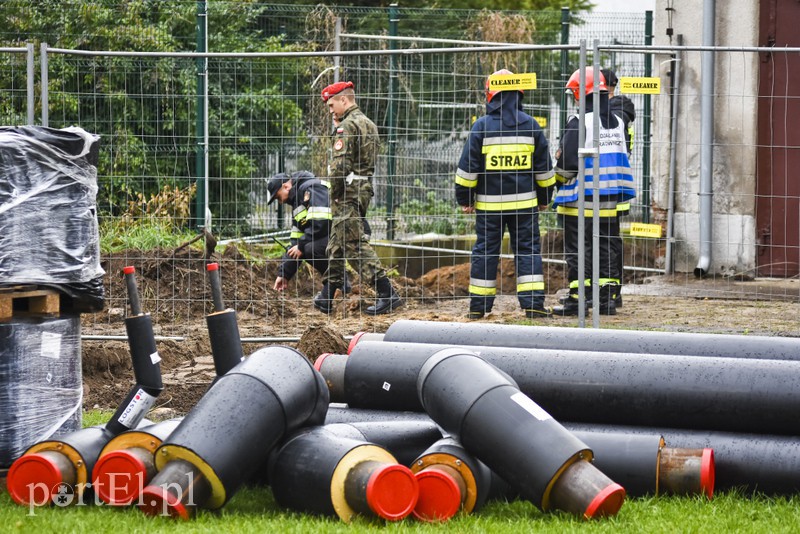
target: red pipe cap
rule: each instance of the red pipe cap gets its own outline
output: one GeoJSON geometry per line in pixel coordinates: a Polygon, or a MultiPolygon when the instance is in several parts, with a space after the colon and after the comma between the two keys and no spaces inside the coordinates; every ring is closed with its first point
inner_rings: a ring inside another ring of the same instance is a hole
{"type": "Polygon", "coordinates": [[[143,461],[127,450],[116,450],[103,455],[97,461],[93,470],[93,487],[97,496],[104,502],[108,504],[122,506],[132,504],[139,496],[141,490],[147,482],[147,469],[143,461]]]}
{"type": "Polygon", "coordinates": [[[141,496],[137,506],[141,510],[147,515],[152,516],[169,516],[177,519],[188,520],[191,518],[191,514],[186,506],[181,502],[179,498],[168,491],[165,487],[149,485],[142,490],[141,496]]]}
{"type": "Polygon", "coordinates": [[[434,468],[428,468],[417,473],[416,476],[419,487],[419,497],[413,512],[414,517],[419,520],[431,522],[436,521],[445,521],[453,517],[460,509],[462,498],[460,489],[454,478],[442,470],[434,468]]]}
{"type": "Polygon", "coordinates": [[[623,503],[626,493],[624,488],[620,485],[616,483],[612,483],[598,493],[586,509],[583,516],[588,519],[612,516],[617,514],[623,503]]]}
{"type": "Polygon", "coordinates": [[[321,353],[316,359],[313,363],[313,367],[318,371],[321,371],[321,368],[325,359],[333,353],[321,353]]]}
{"type": "Polygon", "coordinates": [[[701,458],[701,471],[700,482],[701,488],[707,496],[709,500],[713,498],[713,495],[715,483],[715,462],[713,449],[709,448],[704,448],[701,458]]]}
{"type": "Polygon", "coordinates": [[[127,266],[123,268],[123,274],[131,274],[135,273],[135,267],[133,266],[127,266]]]}
{"type": "Polygon", "coordinates": [[[219,264],[215,262],[211,263],[208,263],[206,267],[207,271],[217,271],[219,268],[219,264]]]}
{"type": "Polygon", "coordinates": [[[405,466],[398,464],[388,464],[375,470],[370,477],[366,489],[366,500],[370,508],[377,516],[390,521],[400,520],[411,514],[417,503],[419,495],[419,487],[414,474],[405,466]]]}
{"type": "Polygon", "coordinates": [[[23,455],[14,462],[7,473],[7,488],[10,495],[17,504],[41,506],[51,504],[53,496],[63,481],[63,475],[55,462],[44,455],[34,453],[23,455]]]}
{"type": "Polygon", "coordinates": [[[358,343],[361,337],[362,337],[367,333],[363,331],[355,333],[348,344],[347,352],[348,356],[352,351],[358,343]]]}

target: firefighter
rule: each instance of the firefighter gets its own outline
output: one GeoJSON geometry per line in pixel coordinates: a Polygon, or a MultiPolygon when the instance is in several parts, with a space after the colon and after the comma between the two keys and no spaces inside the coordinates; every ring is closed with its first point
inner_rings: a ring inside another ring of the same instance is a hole
{"type": "MultiPolygon", "coordinates": [[[[597,282],[600,288],[600,303],[594,303],[593,309],[600,314],[616,315],[615,299],[618,292],[621,273],[617,272],[616,261],[611,244],[612,239],[619,236],[619,220],[617,214],[617,205],[635,197],[633,178],[627,151],[624,132],[625,126],[621,116],[611,113],[605,81],[601,72],[596,78],[592,68],[587,68],[585,84],[586,103],[585,132],[585,148],[593,148],[593,98],[587,97],[599,90],[600,110],[599,176],[598,205],[600,219],[599,242],[600,271],[597,282]]],[[[554,309],[554,313],[561,315],[578,315],[578,190],[579,186],[578,163],[579,118],[571,115],[564,130],[556,156],[556,180],[560,184],[553,203],[563,223],[565,253],[568,267],[569,293],[563,305],[554,309]]],[[[585,226],[585,250],[587,259],[592,257],[593,199],[593,156],[585,159],[585,202],[584,206],[585,226]]],[[[578,101],[580,88],[580,71],[576,70],[568,80],[566,87],[578,101]]],[[[592,261],[585,261],[585,284],[590,287],[592,280],[592,261]]]]}
{"type": "MultiPolygon", "coordinates": [[[[455,178],[456,199],[463,212],[476,214],[476,242],[472,250],[469,288],[470,302],[468,318],[479,319],[491,311],[496,295],[496,276],[504,229],[508,227],[514,256],[517,281],[516,290],[519,303],[528,318],[546,318],[551,314],[544,306],[544,282],[537,208],[546,209],[555,182],[548,142],[537,121],[522,111],[523,90],[501,91],[490,89],[491,76],[486,82],[486,115],[475,121],[461,155],[455,178]]],[[[491,75],[511,75],[510,71],[503,69],[491,75]]]]}
{"type": "Polygon", "coordinates": [[[290,246],[282,257],[273,289],[279,291],[285,290],[297,271],[301,262],[305,259],[322,277],[328,269],[328,261],[326,252],[332,217],[329,203],[328,186],[308,171],[298,171],[290,174],[280,173],[273,176],[267,183],[267,206],[277,199],[282,204],[289,204],[292,209],[292,226],[290,236],[290,246]]]}
{"type": "Polygon", "coordinates": [[[330,195],[333,219],[327,251],[329,262],[323,290],[314,300],[314,305],[323,313],[333,312],[333,295],[344,283],[346,260],[357,269],[363,283],[374,285],[377,296],[375,304],[366,308],[365,312],[369,315],[385,314],[401,306],[403,302],[393,288],[377,255],[369,244],[369,238],[365,235],[363,221],[366,216],[368,206],[374,193],[372,183],[380,142],[377,127],[359,108],[355,100],[354,84],[348,81],[331,84],[322,90],[322,99],[328,106],[330,112],[338,123],[332,145],[332,159],[329,167],[330,195]]]}

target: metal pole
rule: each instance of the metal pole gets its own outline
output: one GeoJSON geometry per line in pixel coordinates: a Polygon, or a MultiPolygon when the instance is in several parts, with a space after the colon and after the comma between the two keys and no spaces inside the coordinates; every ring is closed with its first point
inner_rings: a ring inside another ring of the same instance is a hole
{"type": "MultiPolygon", "coordinates": [[[[665,274],[673,274],[673,261],[672,257],[674,242],[673,232],[675,195],[674,191],[675,185],[677,161],[678,121],[679,107],[680,75],[681,61],[679,52],[675,52],[672,67],[672,106],[669,171],[668,188],[667,192],[668,198],[666,237],[665,266],[665,274]]],[[[681,34],[676,36],[678,46],[681,46],[683,39],[681,34]]]]}
{"type": "Polygon", "coordinates": [[[48,45],[44,41],[40,46],[40,62],[41,74],[40,78],[41,88],[41,125],[45,127],[49,125],[49,92],[48,63],[48,45]]]}
{"type": "MultiPolygon", "coordinates": [[[[207,75],[207,57],[197,57],[195,62],[196,66],[196,102],[197,112],[195,132],[196,140],[195,162],[196,166],[195,173],[197,188],[195,206],[196,210],[195,219],[196,226],[201,227],[205,225],[205,215],[208,204],[207,200],[206,159],[206,124],[207,120],[205,95],[206,89],[205,79],[207,75]]],[[[205,1],[199,0],[197,4],[196,23],[196,48],[199,53],[207,52],[206,32],[207,28],[207,6],[205,1]]]]}
{"type": "MultiPolygon", "coordinates": [[[[396,159],[397,137],[396,120],[397,108],[396,104],[398,96],[397,91],[397,55],[391,55],[389,59],[389,99],[387,112],[388,116],[387,124],[388,130],[387,173],[386,198],[387,220],[387,239],[393,240],[395,236],[395,227],[393,215],[394,195],[393,181],[396,171],[396,159]]],[[[399,11],[396,3],[392,3],[389,9],[389,36],[397,36],[397,26],[399,19],[399,11]]],[[[394,51],[397,47],[396,41],[389,41],[389,49],[394,51]]]]}
{"type": "Polygon", "coordinates": [[[577,248],[578,254],[578,298],[579,302],[578,319],[580,328],[585,328],[586,305],[585,298],[585,218],[584,210],[585,206],[585,107],[586,93],[585,89],[586,75],[586,39],[581,39],[580,44],[580,58],[579,62],[580,76],[579,101],[578,181],[578,226],[577,230],[578,238],[577,248]]]}
{"type": "Polygon", "coordinates": [[[27,92],[27,125],[34,125],[34,106],[35,102],[34,97],[34,65],[35,61],[34,50],[34,43],[28,42],[26,47],[27,49],[27,78],[26,82],[27,92]]]}
{"type": "Polygon", "coordinates": [[[595,311],[592,315],[592,328],[599,328],[600,304],[600,227],[599,206],[600,200],[599,187],[599,164],[600,154],[599,150],[600,122],[600,100],[599,81],[600,77],[599,54],[599,40],[595,39],[593,45],[593,135],[593,142],[592,149],[594,153],[593,162],[593,179],[592,198],[593,204],[592,223],[592,296],[595,311]]]}
{"type": "MultiPolygon", "coordinates": [[[[335,21],[334,52],[338,52],[341,51],[341,45],[342,23],[341,17],[337,17],[335,21]]],[[[341,56],[336,55],[333,57],[334,67],[334,83],[338,82],[340,78],[340,68],[341,56]]]]}
{"type": "MultiPolygon", "coordinates": [[[[651,148],[650,127],[651,129],[651,102],[652,96],[646,94],[644,97],[644,120],[642,124],[642,160],[643,164],[642,203],[642,221],[646,223],[650,222],[651,192],[651,179],[650,170],[651,148]]],[[[645,46],[651,46],[653,39],[653,11],[646,11],[645,34],[645,46]]],[[[652,54],[645,54],[644,60],[645,64],[644,68],[646,77],[652,76],[652,54]]]]}
{"type": "MultiPolygon", "coordinates": [[[[567,45],[569,41],[569,31],[570,13],[569,8],[563,7],[561,11],[561,45],[567,45]]],[[[567,115],[567,93],[562,89],[560,99],[559,132],[563,132],[566,125],[567,115]]],[[[565,87],[568,79],[569,53],[568,49],[562,49],[560,54],[561,58],[561,88],[565,87]]]]}

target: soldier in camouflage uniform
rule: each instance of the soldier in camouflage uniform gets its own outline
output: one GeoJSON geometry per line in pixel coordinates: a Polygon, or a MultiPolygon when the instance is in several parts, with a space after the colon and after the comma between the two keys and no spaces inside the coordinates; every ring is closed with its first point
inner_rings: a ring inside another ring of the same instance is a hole
{"type": "Polygon", "coordinates": [[[326,87],[322,93],[322,100],[327,103],[337,125],[332,148],[332,160],[329,167],[330,195],[333,220],[327,250],[329,264],[323,290],[314,300],[314,306],[326,314],[332,311],[335,291],[343,286],[347,259],[358,270],[362,283],[374,286],[377,294],[376,303],[365,310],[368,315],[385,314],[402,305],[402,301],[393,288],[377,255],[372,248],[364,231],[363,221],[373,194],[372,179],[380,143],[377,127],[357,106],[352,82],[338,82],[326,87]]]}

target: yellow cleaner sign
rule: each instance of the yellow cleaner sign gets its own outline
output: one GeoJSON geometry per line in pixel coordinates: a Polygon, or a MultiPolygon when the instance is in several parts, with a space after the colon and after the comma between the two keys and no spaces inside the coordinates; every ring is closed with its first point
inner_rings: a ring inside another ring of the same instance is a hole
{"type": "Polygon", "coordinates": [[[518,90],[531,90],[537,88],[535,73],[525,73],[521,74],[513,74],[493,75],[489,77],[489,91],[495,91],[518,90]]]}
{"type": "Polygon", "coordinates": [[[657,77],[621,77],[618,84],[621,93],[634,94],[660,94],[661,79],[657,77]]]}

